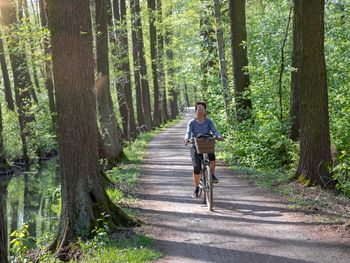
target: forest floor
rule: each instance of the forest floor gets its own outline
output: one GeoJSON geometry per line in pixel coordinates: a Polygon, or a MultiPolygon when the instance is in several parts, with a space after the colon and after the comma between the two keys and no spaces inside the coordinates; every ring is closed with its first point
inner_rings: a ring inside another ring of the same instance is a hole
{"type": "Polygon", "coordinates": [[[327,220],[327,215],[320,213],[312,213],[308,210],[298,209],[291,209],[286,199],[269,191],[255,187],[244,175],[230,170],[222,165],[218,165],[216,174],[220,181],[214,188],[214,212],[209,212],[199,199],[193,199],[191,195],[194,188],[192,184],[192,168],[188,147],[183,146],[183,138],[188,120],[193,117],[193,113],[187,113],[181,121],[173,127],[165,129],[151,141],[147,149],[146,156],[142,164],[141,189],[140,199],[134,206],[139,217],[145,224],[136,231],[152,237],[154,247],[160,250],[165,256],[156,262],[270,262],[303,263],[310,262],[327,262],[350,263],[350,226],[341,225],[333,220],[327,220]]]}

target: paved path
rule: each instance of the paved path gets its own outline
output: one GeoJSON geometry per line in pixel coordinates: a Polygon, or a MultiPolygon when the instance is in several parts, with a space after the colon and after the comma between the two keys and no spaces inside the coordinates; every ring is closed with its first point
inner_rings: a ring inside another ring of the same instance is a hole
{"type": "Polygon", "coordinates": [[[165,255],[159,262],[225,262],[270,263],[274,262],[297,263],[315,262],[350,263],[350,238],[340,238],[337,233],[319,223],[315,223],[312,217],[301,212],[290,210],[281,199],[263,190],[252,187],[246,181],[224,167],[219,166],[217,173],[220,183],[214,188],[214,212],[209,212],[200,200],[192,199],[191,195],[193,190],[191,174],[192,170],[189,153],[189,149],[183,146],[182,142],[188,120],[193,116],[188,112],[182,121],[171,128],[166,129],[153,139],[149,145],[147,154],[142,166],[143,171],[142,182],[144,186],[144,192],[137,206],[140,210],[141,218],[146,224],[140,230],[153,237],[156,245],[165,255]]]}

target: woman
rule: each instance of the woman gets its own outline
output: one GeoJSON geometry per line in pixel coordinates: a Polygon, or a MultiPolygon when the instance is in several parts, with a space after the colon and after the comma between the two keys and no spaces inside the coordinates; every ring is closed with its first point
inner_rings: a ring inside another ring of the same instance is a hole
{"type": "MultiPolygon", "coordinates": [[[[210,134],[210,133],[214,136],[219,140],[223,140],[223,138],[220,134],[216,129],[213,121],[206,117],[206,104],[203,102],[196,102],[195,109],[196,117],[188,122],[187,130],[185,136],[184,141],[186,145],[192,138],[197,137],[198,134],[210,134]]],[[[193,165],[193,179],[195,187],[195,190],[192,196],[194,198],[198,198],[201,167],[201,161],[203,158],[203,154],[198,154],[193,143],[190,152],[193,165]]],[[[213,153],[208,154],[211,165],[213,182],[218,184],[218,180],[215,175],[215,168],[216,164],[215,159],[215,154],[213,153]]]]}

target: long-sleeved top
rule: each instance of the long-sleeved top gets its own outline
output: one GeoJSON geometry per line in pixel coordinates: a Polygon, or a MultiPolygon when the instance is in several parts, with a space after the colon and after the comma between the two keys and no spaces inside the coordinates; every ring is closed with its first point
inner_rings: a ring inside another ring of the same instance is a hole
{"type": "Polygon", "coordinates": [[[210,133],[217,138],[220,137],[220,133],[217,131],[213,122],[213,121],[206,117],[203,123],[198,123],[198,121],[194,118],[188,122],[187,129],[185,136],[185,140],[189,140],[194,137],[195,137],[199,134],[210,134],[210,133]]]}

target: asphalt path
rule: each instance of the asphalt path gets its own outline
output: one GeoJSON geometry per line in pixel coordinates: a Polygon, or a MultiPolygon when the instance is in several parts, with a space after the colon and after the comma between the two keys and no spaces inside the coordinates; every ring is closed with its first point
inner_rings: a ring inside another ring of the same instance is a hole
{"type": "Polygon", "coordinates": [[[184,113],[183,119],[173,127],[165,129],[151,141],[147,149],[147,153],[142,165],[142,193],[136,205],[141,218],[146,223],[140,228],[141,232],[153,237],[155,246],[166,256],[157,262],[235,262],[260,263],[264,262],[303,263],[319,262],[340,263],[350,263],[350,237],[342,237],[330,226],[318,221],[313,215],[309,215],[301,211],[289,209],[286,202],[280,197],[261,189],[253,187],[249,182],[225,167],[219,165],[216,174],[220,181],[214,188],[214,212],[209,212],[199,199],[193,199],[191,195],[194,189],[192,181],[192,166],[188,148],[183,145],[183,139],[187,123],[193,116],[193,112],[184,113]]]}

